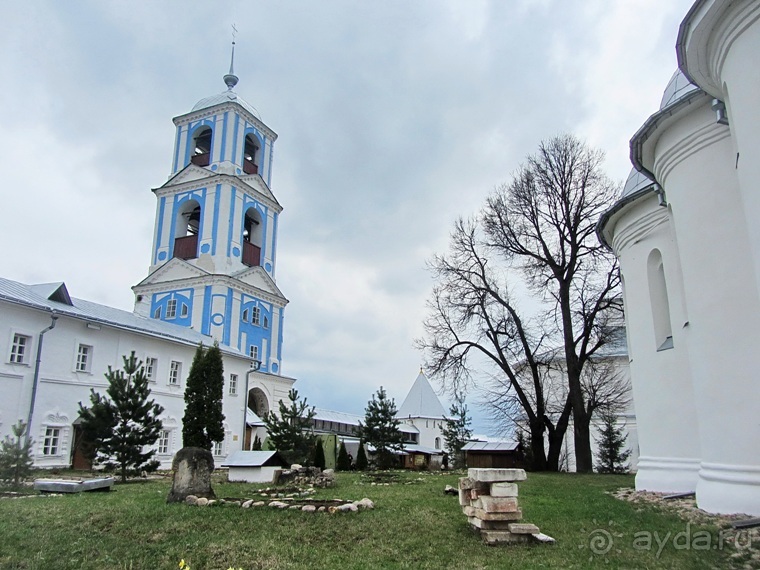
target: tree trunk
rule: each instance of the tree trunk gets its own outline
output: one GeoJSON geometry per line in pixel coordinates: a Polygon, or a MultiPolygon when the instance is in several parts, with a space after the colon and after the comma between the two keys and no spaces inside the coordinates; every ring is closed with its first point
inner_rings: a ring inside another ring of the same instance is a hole
{"type": "Polygon", "coordinates": [[[593,457],[591,449],[590,434],[590,416],[584,412],[578,413],[574,410],[573,417],[574,417],[573,424],[575,452],[576,466],[576,471],[580,473],[589,473],[593,471],[593,457]]]}
{"type": "Polygon", "coordinates": [[[544,438],[544,427],[540,422],[532,422],[530,426],[531,440],[530,444],[532,456],[532,463],[531,468],[535,471],[547,471],[547,465],[544,438]]]}

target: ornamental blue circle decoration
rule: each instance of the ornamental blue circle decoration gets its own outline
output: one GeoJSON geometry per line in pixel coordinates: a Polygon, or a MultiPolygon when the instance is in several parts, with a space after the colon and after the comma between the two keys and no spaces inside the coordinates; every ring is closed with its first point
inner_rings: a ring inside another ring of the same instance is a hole
{"type": "Polygon", "coordinates": [[[219,166],[215,164],[211,166],[211,170],[214,171],[216,171],[218,167],[219,166]]]}
{"type": "Polygon", "coordinates": [[[239,175],[242,173],[241,169],[239,168],[236,169],[236,174],[239,175]]]}
{"type": "Polygon", "coordinates": [[[167,255],[167,253],[163,251],[158,253],[158,260],[162,261],[166,259],[167,255]]]}
{"type": "Polygon", "coordinates": [[[272,268],[271,263],[266,263],[265,266],[265,268],[267,272],[271,272],[272,270],[272,268]]]}
{"type": "Polygon", "coordinates": [[[241,256],[240,255],[240,249],[237,247],[233,247],[232,252],[235,257],[241,256]]]}
{"type": "Polygon", "coordinates": [[[201,252],[204,253],[208,253],[210,250],[210,245],[208,244],[203,244],[201,247],[201,252]]]}
{"type": "Polygon", "coordinates": [[[220,313],[217,313],[211,316],[211,323],[217,326],[222,325],[224,322],[224,315],[220,313]]]}

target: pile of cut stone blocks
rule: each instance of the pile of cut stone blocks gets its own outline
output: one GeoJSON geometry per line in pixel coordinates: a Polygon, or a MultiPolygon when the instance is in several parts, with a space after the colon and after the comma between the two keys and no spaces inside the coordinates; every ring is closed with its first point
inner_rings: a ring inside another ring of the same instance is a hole
{"type": "Polygon", "coordinates": [[[522,512],[518,505],[518,481],[526,480],[526,472],[522,469],[473,468],[468,470],[468,476],[459,479],[459,501],[470,525],[479,532],[485,543],[490,545],[523,543],[536,541],[541,542],[553,542],[553,540],[541,533],[536,525],[521,522],[522,512]]]}

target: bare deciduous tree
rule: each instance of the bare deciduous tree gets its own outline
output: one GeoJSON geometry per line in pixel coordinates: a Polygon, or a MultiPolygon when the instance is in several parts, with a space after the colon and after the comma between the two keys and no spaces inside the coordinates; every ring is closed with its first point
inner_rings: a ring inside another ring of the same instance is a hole
{"type": "Polygon", "coordinates": [[[616,196],[617,188],[601,171],[602,152],[591,149],[576,138],[566,135],[541,143],[537,154],[529,157],[509,182],[492,193],[477,220],[456,222],[448,256],[437,256],[429,263],[438,282],[429,303],[430,315],[424,324],[426,336],[417,345],[427,352],[428,366],[450,390],[466,390],[474,370],[496,372],[494,391],[504,396],[503,400],[492,399],[506,417],[523,413],[531,435],[531,447],[538,469],[557,469],[563,437],[572,417],[577,470],[586,473],[593,469],[590,438],[590,418],[598,405],[593,402],[605,385],[601,376],[584,388],[584,368],[608,341],[609,319],[619,308],[613,297],[620,280],[615,257],[598,243],[595,234],[595,222],[616,196]],[[530,290],[549,308],[540,318],[524,320],[510,297],[505,275],[510,268],[521,272],[530,290]],[[548,347],[559,346],[565,390],[547,389],[546,380],[558,355],[548,347]],[[549,440],[549,456],[544,453],[544,432],[549,440]]]}
{"type": "Polygon", "coordinates": [[[591,416],[582,385],[582,372],[589,360],[606,342],[607,319],[617,307],[613,296],[620,282],[616,258],[598,242],[595,233],[596,221],[617,195],[618,188],[601,170],[603,153],[588,146],[573,136],[565,135],[541,143],[537,154],[530,156],[518,170],[510,183],[498,189],[488,200],[483,213],[483,224],[491,246],[522,271],[532,291],[551,304],[550,316],[560,336],[564,354],[569,399],[572,409],[576,465],[578,472],[591,472],[593,468],[590,435],[591,416]]]}

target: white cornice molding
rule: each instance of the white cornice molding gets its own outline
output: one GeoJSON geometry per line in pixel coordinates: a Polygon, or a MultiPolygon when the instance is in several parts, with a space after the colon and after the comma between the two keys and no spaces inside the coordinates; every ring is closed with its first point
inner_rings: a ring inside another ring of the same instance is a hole
{"type": "Polygon", "coordinates": [[[184,125],[215,115],[226,110],[230,110],[238,113],[249,122],[254,125],[274,142],[279,137],[275,132],[236,101],[233,100],[228,102],[224,102],[175,117],[173,121],[176,126],[184,125]]]}
{"type": "Polygon", "coordinates": [[[136,294],[147,294],[164,292],[170,287],[179,289],[182,288],[195,288],[201,286],[222,286],[231,288],[269,302],[283,309],[289,302],[286,298],[243,282],[230,276],[219,274],[206,274],[208,275],[197,277],[189,277],[157,283],[139,284],[132,288],[136,294]]]}
{"type": "MultiPolygon", "coordinates": [[[[619,256],[623,254],[627,249],[651,235],[655,232],[662,226],[669,223],[669,217],[667,208],[658,205],[656,197],[650,194],[649,199],[651,203],[649,210],[641,214],[635,218],[631,218],[628,223],[623,223],[627,216],[624,212],[621,214],[615,226],[615,231],[612,242],[612,246],[615,253],[619,256]]],[[[643,204],[641,208],[647,208],[643,204]]]]}
{"type": "MultiPolygon", "coordinates": [[[[715,122],[713,116],[709,113],[709,121],[699,126],[686,136],[680,139],[668,148],[661,151],[657,147],[658,152],[654,162],[654,170],[657,180],[661,180],[667,193],[667,179],[672,170],[683,162],[706,148],[718,143],[723,140],[730,137],[730,131],[728,127],[715,122]]],[[[706,122],[708,117],[706,113],[706,122]]]]}
{"type": "Polygon", "coordinates": [[[217,184],[227,184],[244,190],[279,214],[283,209],[276,199],[271,191],[263,180],[260,175],[255,175],[259,181],[263,184],[264,188],[270,192],[271,197],[267,195],[259,189],[251,185],[240,177],[222,173],[213,173],[208,178],[190,180],[176,184],[171,184],[171,181],[157,188],[153,188],[152,191],[157,197],[172,196],[203,187],[215,186],[217,184]]]}

